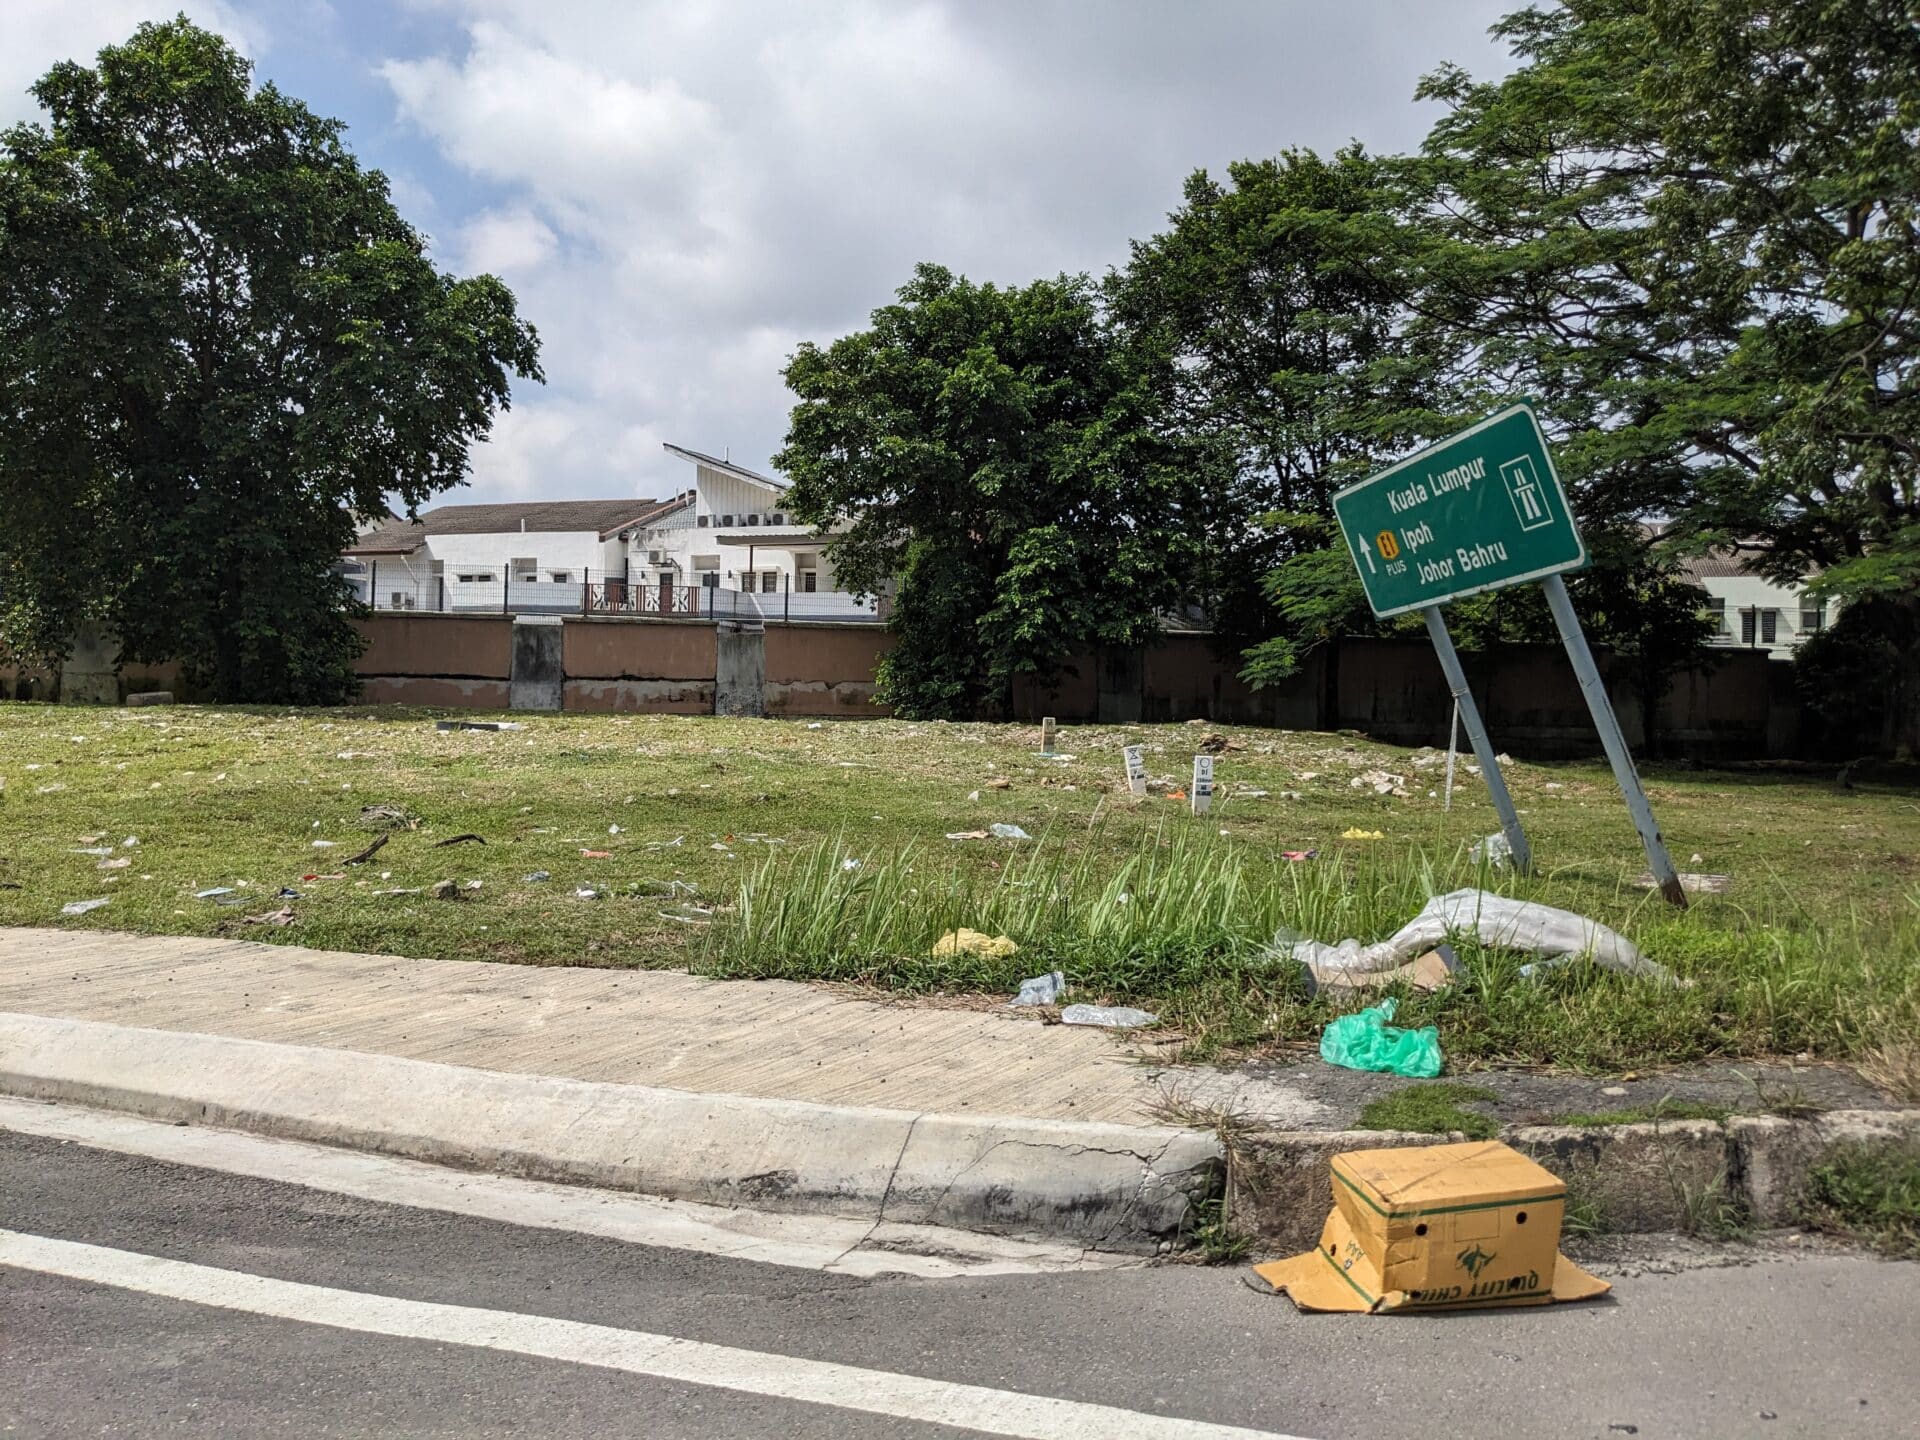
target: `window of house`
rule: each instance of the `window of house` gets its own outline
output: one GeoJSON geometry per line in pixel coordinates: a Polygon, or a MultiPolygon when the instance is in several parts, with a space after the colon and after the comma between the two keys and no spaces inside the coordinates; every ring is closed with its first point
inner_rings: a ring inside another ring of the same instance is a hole
{"type": "Polygon", "coordinates": [[[1800,628],[1802,632],[1811,633],[1818,632],[1824,629],[1825,615],[1825,606],[1823,602],[1803,598],[1800,611],[1800,628]]]}
{"type": "Polygon", "coordinates": [[[817,591],[817,572],[813,570],[804,570],[799,573],[799,588],[802,592],[813,593],[817,591]]]}
{"type": "Polygon", "coordinates": [[[459,573],[456,578],[460,583],[471,584],[479,584],[492,583],[496,577],[491,573],[483,572],[476,572],[472,573],[459,573]]]}
{"type": "Polygon", "coordinates": [[[1771,645],[1776,642],[1779,610],[1770,608],[1760,611],[1760,637],[1763,644],[1771,645]]]}
{"type": "Polygon", "coordinates": [[[559,570],[550,572],[550,580],[554,583],[571,583],[571,571],[559,570]]]}
{"type": "Polygon", "coordinates": [[[717,570],[707,570],[700,573],[700,583],[703,588],[718,589],[720,576],[717,570]]]}
{"type": "Polygon", "coordinates": [[[1714,635],[1727,634],[1726,609],[1726,601],[1724,597],[1710,596],[1705,603],[1704,610],[1712,622],[1714,635]]]}
{"type": "Polygon", "coordinates": [[[1741,611],[1741,630],[1740,643],[1744,645],[1753,645],[1756,631],[1756,610],[1749,608],[1741,611]]]}
{"type": "Polygon", "coordinates": [[[775,571],[766,571],[761,574],[761,589],[763,593],[776,593],[779,588],[779,573],[775,571]]]}

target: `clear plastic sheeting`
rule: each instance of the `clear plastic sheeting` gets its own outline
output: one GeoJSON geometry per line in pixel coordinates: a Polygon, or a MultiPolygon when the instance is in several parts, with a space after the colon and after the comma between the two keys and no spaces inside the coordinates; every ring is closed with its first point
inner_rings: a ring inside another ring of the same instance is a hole
{"type": "Polygon", "coordinates": [[[1532,953],[1550,962],[1588,958],[1604,968],[1673,984],[1675,979],[1667,969],[1644,956],[1632,942],[1604,924],[1566,910],[1468,888],[1433,897],[1409,923],[1387,939],[1370,944],[1347,938],[1334,945],[1284,932],[1275,938],[1275,953],[1323,970],[1346,970],[1367,973],[1395,968],[1454,936],[1476,935],[1482,946],[1532,953]]]}

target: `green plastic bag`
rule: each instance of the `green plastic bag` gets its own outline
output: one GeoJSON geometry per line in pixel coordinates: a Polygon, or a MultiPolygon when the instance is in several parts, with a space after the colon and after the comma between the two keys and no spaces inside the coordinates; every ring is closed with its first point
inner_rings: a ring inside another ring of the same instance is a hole
{"type": "Polygon", "coordinates": [[[1333,1020],[1323,1032],[1320,1048],[1322,1058],[1330,1063],[1355,1070],[1385,1072],[1413,1078],[1432,1078],[1441,1074],[1442,1058],[1435,1026],[1412,1029],[1395,1028],[1387,1023],[1393,1018],[1397,1002],[1390,997],[1378,1005],[1333,1020]]]}

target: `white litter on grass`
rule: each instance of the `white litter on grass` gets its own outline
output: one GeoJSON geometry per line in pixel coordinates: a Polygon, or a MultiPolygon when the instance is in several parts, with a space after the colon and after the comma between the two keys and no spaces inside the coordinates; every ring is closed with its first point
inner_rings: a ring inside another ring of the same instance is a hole
{"type": "Polygon", "coordinates": [[[311,842],[312,848],[334,848],[338,842],[322,839],[316,839],[311,842]]]}
{"type": "Polygon", "coordinates": [[[112,848],[104,846],[91,846],[82,848],[71,848],[69,853],[99,857],[107,856],[113,853],[112,848]]]}
{"type": "Polygon", "coordinates": [[[1137,1028],[1157,1023],[1157,1014],[1132,1007],[1105,1007],[1082,1004],[1066,1006],[1061,1013],[1062,1023],[1070,1025],[1086,1025],[1110,1028],[1137,1028]]]}
{"type": "Polygon", "coordinates": [[[60,913],[64,915],[75,916],[84,914],[107,905],[110,897],[102,897],[90,900],[71,902],[63,906],[60,913]]]}
{"type": "Polygon", "coordinates": [[[613,824],[608,827],[608,835],[618,835],[621,831],[621,827],[617,824],[613,824]]]}
{"type": "Polygon", "coordinates": [[[981,798],[981,791],[977,790],[970,791],[967,797],[967,801],[977,803],[981,798]]]}
{"type": "Polygon", "coordinates": [[[849,872],[861,868],[863,863],[861,859],[849,857],[842,860],[840,867],[843,872],[849,872]]]}
{"type": "Polygon", "coordinates": [[[1603,968],[1676,984],[1669,970],[1646,958],[1633,943],[1604,924],[1565,910],[1467,888],[1430,899],[1414,919],[1387,939],[1367,945],[1351,938],[1332,945],[1285,931],[1276,936],[1273,952],[1318,969],[1370,973],[1393,969],[1457,935],[1475,935],[1484,947],[1530,952],[1545,957],[1546,964],[1585,956],[1603,968]]]}
{"type": "Polygon", "coordinates": [[[140,842],[138,838],[130,835],[125,838],[121,843],[121,848],[134,848],[139,846],[140,842]]]}
{"type": "Polygon", "coordinates": [[[1019,841],[1032,839],[1031,835],[1018,825],[1001,822],[995,822],[989,827],[992,837],[1019,841]]]}
{"type": "Polygon", "coordinates": [[[235,893],[233,887],[226,887],[213,887],[195,892],[194,899],[207,899],[235,893]]]}

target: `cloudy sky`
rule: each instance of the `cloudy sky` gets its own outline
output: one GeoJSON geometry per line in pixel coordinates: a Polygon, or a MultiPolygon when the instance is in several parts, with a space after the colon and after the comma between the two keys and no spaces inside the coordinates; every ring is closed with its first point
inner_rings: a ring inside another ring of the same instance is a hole
{"type": "Polygon", "coordinates": [[[797,343],[856,329],[922,259],[1002,283],[1071,271],[1103,272],[1162,222],[1189,171],[1296,145],[1329,149],[1356,138],[1377,150],[1413,146],[1433,117],[1410,99],[1417,76],[1446,59],[1487,74],[1507,67],[1485,28],[1518,0],[559,0],[6,0],[0,60],[0,123],[33,113],[25,87],[55,59],[83,57],[178,8],[230,37],[277,85],[347,123],[356,153],[388,174],[402,212],[428,233],[444,266],[503,275],[542,334],[546,386],[523,385],[475,463],[469,500],[671,494],[690,478],[660,447],[665,439],[762,467],[784,436],[787,401],[778,371],[797,343]]]}

